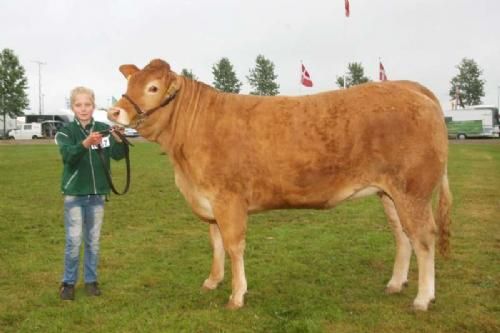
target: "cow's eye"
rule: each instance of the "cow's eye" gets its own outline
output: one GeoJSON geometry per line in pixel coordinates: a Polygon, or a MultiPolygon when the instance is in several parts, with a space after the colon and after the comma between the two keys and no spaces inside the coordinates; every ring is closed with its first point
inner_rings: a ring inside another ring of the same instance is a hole
{"type": "Polygon", "coordinates": [[[148,88],[148,92],[155,93],[158,91],[158,87],[154,86],[151,86],[148,88]]]}

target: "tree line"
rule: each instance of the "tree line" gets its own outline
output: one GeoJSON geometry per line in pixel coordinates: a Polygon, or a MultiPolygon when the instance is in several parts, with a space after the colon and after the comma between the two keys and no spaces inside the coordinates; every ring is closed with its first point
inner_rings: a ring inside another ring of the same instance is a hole
{"type": "MultiPolygon", "coordinates": [[[[274,63],[262,55],[258,55],[255,62],[255,67],[250,69],[249,73],[246,77],[252,89],[249,94],[256,95],[260,95],[273,96],[279,94],[279,85],[276,81],[278,77],[274,72],[275,67],[274,63]]],[[[224,92],[233,93],[239,93],[243,84],[237,77],[232,64],[227,57],[223,57],[212,66],[212,74],[214,78],[212,84],[217,89],[224,92]]],[[[181,72],[181,75],[191,79],[197,80],[197,78],[192,71],[184,68],[181,72]]]]}
{"type": "MultiPolygon", "coordinates": [[[[480,77],[483,73],[478,64],[472,59],[464,58],[456,67],[459,73],[451,79],[450,84],[449,96],[454,100],[457,99],[459,104],[462,108],[466,106],[482,104],[481,97],[484,97],[484,85],[486,81],[480,77]]],[[[274,72],[274,63],[260,54],[256,60],[256,67],[251,69],[246,77],[253,90],[249,94],[258,95],[275,95],[279,94],[279,86],[276,82],[277,76],[274,72]]],[[[214,79],[212,83],[215,88],[221,91],[235,93],[239,93],[242,83],[237,77],[232,65],[228,58],[223,57],[212,66],[212,72],[214,79]]],[[[339,88],[347,88],[364,83],[373,81],[365,75],[363,64],[356,62],[348,63],[346,75],[337,76],[336,83],[339,88]]],[[[191,70],[183,69],[181,74],[192,79],[197,79],[191,70]]]]}
{"type": "MultiPolygon", "coordinates": [[[[28,84],[24,68],[20,63],[13,50],[3,49],[0,55],[0,114],[3,118],[5,127],[7,115],[12,118],[23,115],[24,110],[28,108],[29,103],[27,95],[28,84]]],[[[485,80],[481,79],[482,71],[477,63],[473,59],[465,58],[456,66],[458,74],[451,79],[449,94],[452,99],[457,99],[460,106],[482,104],[481,97],[484,97],[484,88],[485,80]]],[[[255,67],[251,68],[246,78],[252,89],[249,93],[253,95],[271,96],[278,95],[280,86],[277,82],[278,77],[275,73],[275,66],[273,62],[262,55],[257,55],[255,62],[255,67]]],[[[220,91],[238,94],[243,83],[237,78],[233,65],[227,57],[223,57],[212,66],[213,81],[212,85],[220,91]]],[[[348,64],[347,74],[336,78],[337,87],[349,87],[371,81],[364,73],[364,69],[361,63],[354,62],[348,64]]],[[[181,75],[196,80],[196,75],[190,70],[182,68],[181,75]]]]}

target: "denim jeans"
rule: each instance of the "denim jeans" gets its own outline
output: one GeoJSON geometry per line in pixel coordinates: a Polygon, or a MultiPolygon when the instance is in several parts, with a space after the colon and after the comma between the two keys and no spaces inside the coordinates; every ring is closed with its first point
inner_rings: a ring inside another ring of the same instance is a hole
{"type": "Polygon", "coordinates": [[[83,235],[84,245],[84,279],[85,283],[97,282],[97,269],[99,254],[99,244],[100,232],[103,220],[104,212],[104,195],[98,195],[72,196],[66,195],[64,198],[64,217],[66,238],[63,282],[70,284],[77,284],[78,276],[81,240],[83,235]]]}

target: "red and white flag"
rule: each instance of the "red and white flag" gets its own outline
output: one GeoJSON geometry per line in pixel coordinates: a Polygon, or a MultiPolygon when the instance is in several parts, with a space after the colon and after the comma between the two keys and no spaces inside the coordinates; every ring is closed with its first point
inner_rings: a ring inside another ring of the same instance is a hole
{"type": "Polygon", "coordinates": [[[303,64],[302,65],[301,82],[301,84],[307,87],[312,87],[313,85],[313,83],[310,77],[310,75],[303,64]]]}
{"type": "Polygon", "coordinates": [[[350,7],[349,0],[345,0],[345,16],[348,17],[350,16],[350,7]]]}
{"type": "Polygon", "coordinates": [[[381,81],[385,81],[387,80],[387,76],[385,70],[385,69],[382,63],[379,60],[379,80],[381,81]]]}

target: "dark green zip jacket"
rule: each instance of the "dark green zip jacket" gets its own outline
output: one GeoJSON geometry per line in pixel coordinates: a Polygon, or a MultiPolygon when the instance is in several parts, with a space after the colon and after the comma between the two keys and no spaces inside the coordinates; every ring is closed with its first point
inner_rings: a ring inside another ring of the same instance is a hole
{"type": "MultiPolygon", "coordinates": [[[[55,136],[55,140],[59,148],[64,166],[62,177],[61,188],[62,192],[66,195],[82,195],[97,194],[102,195],[110,193],[110,187],[106,179],[105,172],[98,154],[96,147],[91,147],[87,149],[83,146],[82,141],[92,132],[109,129],[109,125],[92,120],[84,129],[81,125],[79,121],[76,119],[59,130],[55,136]]],[[[106,166],[109,170],[110,164],[110,157],[116,160],[122,159],[125,155],[124,144],[116,142],[113,135],[109,134],[103,137],[103,145],[106,166]]]]}

